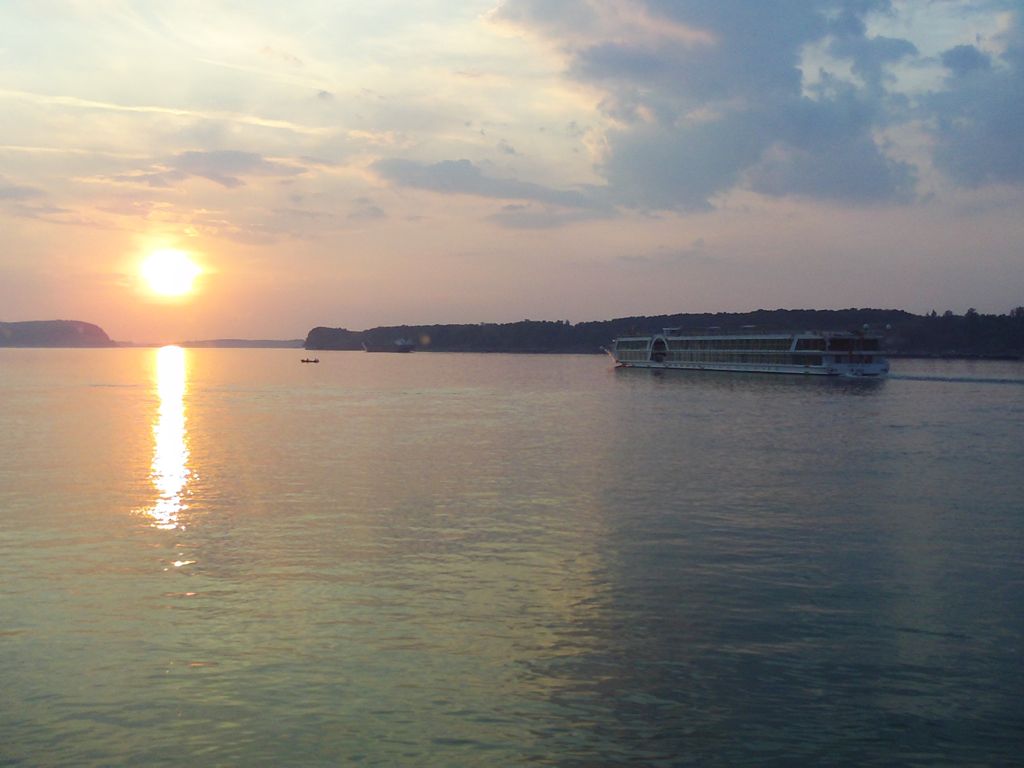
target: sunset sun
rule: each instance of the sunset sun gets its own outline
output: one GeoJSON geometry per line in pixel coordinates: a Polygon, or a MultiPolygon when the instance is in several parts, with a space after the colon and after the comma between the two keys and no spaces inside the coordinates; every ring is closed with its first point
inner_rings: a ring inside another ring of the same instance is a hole
{"type": "Polygon", "coordinates": [[[202,272],[201,268],[190,259],[189,255],[182,251],[171,249],[161,249],[150,254],[141,265],[140,272],[150,289],[158,295],[172,297],[182,296],[192,291],[195,278],[202,272]]]}

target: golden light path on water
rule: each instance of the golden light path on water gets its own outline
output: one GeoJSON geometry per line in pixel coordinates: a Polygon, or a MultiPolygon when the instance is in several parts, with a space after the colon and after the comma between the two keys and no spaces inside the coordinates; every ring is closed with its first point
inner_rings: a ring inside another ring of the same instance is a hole
{"type": "Polygon", "coordinates": [[[153,526],[162,529],[174,529],[180,527],[180,513],[188,507],[185,501],[185,491],[190,475],[184,397],[187,387],[186,352],[178,346],[165,346],[156,351],[157,392],[160,400],[157,418],[153,426],[154,450],[150,478],[158,493],[155,504],[144,511],[153,519],[153,526]]]}

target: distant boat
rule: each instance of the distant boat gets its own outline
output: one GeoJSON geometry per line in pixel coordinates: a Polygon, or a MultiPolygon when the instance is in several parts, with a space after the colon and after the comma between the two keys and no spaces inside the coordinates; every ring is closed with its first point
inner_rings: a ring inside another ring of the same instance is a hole
{"type": "Polygon", "coordinates": [[[303,358],[302,360],[301,358],[301,363],[318,363],[320,362],[318,358],[308,359],[310,358],[303,358]]]}
{"type": "Polygon", "coordinates": [[[364,342],[361,344],[365,352],[382,352],[405,353],[412,352],[416,346],[415,342],[402,338],[394,340],[391,344],[375,344],[364,342]]]}

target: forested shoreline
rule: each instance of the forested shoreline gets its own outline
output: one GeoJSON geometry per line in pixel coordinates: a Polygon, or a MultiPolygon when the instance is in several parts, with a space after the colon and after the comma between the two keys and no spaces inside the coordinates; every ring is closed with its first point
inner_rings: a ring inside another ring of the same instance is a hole
{"type": "Polygon", "coordinates": [[[763,332],[813,330],[843,331],[865,329],[885,335],[884,347],[895,356],[1024,358],[1024,307],[1018,307],[1003,315],[982,314],[972,309],[960,316],[950,311],[917,315],[901,310],[858,308],[838,310],[760,310],[742,313],[683,313],[667,315],[626,317],[603,321],[582,322],[525,320],[509,323],[449,324],[383,326],[355,332],[344,328],[316,327],[308,333],[304,347],[313,350],[358,350],[365,343],[371,346],[385,346],[400,338],[414,341],[420,351],[535,353],[598,353],[616,337],[627,334],[656,332],[669,326],[699,333],[709,331],[763,332]]]}

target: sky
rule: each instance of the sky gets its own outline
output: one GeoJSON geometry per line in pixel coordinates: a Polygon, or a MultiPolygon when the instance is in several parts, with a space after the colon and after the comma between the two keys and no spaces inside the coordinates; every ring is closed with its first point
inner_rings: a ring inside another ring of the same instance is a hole
{"type": "Polygon", "coordinates": [[[377,325],[607,319],[629,315],[787,308],[869,307],[1006,313],[1024,300],[1024,2],[1004,0],[425,0],[233,0],[6,0],[0,4],[0,320],[75,319],[99,323],[115,340],[145,342],[221,337],[300,338],[317,325],[363,329],[377,325]],[[138,266],[153,250],[184,250],[203,270],[190,295],[160,299],[145,287],[138,266]]]}

